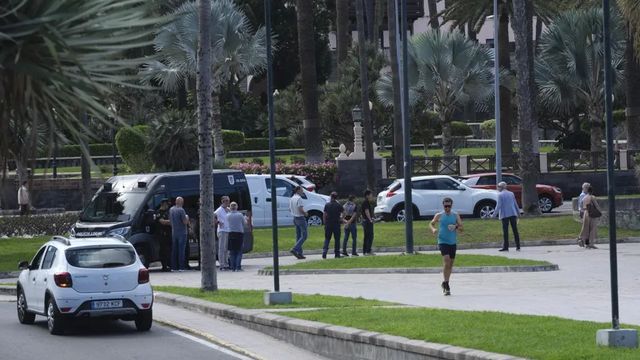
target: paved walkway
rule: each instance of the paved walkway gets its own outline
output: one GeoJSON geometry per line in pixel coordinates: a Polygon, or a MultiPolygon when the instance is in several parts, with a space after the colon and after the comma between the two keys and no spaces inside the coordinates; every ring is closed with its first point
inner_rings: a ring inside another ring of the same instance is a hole
{"type": "MultiPolygon", "coordinates": [[[[512,251],[504,255],[514,258],[545,260],[560,266],[560,270],[551,272],[520,273],[454,274],[451,280],[453,297],[443,297],[440,288],[441,274],[329,275],[301,275],[281,277],[281,289],[300,293],[337,295],[385,300],[412,305],[461,310],[490,310],[524,314],[551,315],[575,319],[610,322],[609,256],[608,245],[602,244],[598,250],[587,250],[573,246],[525,247],[521,252],[512,251]]],[[[640,261],[640,244],[618,244],[620,318],[623,323],[640,325],[640,261]]],[[[271,258],[245,260],[243,266],[247,271],[235,273],[226,272],[218,273],[219,288],[256,289],[271,289],[273,285],[272,277],[257,275],[257,269],[271,264],[271,258]]],[[[153,272],[151,277],[152,285],[200,286],[200,272],[193,271],[181,273],[169,273],[153,272]]],[[[460,257],[469,254],[503,255],[495,249],[458,251],[460,257]]],[[[297,260],[290,256],[281,258],[281,265],[290,264],[297,260]]],[[[308,259],[319,259],[318,255],[308,259]]]]}

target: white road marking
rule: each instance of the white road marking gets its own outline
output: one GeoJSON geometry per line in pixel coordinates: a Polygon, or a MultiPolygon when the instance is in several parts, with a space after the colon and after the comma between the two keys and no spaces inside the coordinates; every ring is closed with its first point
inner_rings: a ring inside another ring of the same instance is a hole
{"type": "Polygon", "coordinates": [[[186,333],[179,330],[173,330],[172,333],[183,337],[190,340],[221,352],[234,357],[235,358],[241,360],[254,360],[251,358],[235,352],[226,348],[215,344],[205,340],[191,335],[186,333]]]}

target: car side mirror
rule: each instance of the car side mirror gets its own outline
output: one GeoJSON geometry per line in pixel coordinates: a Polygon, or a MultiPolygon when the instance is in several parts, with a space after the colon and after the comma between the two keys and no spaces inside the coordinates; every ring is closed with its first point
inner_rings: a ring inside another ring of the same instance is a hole
{"type": "Polygon", "coordinates": [[[27,261],[22,261],[18,264],[18,268],[21,270],[25,270],[29,269],[29,262],[27,261]]]}
{"type": "Polygon", "coordinates": [[[466,187],[462,186],[458,186],[458,188],[457,189],[462,191],[466,191],[466,187]]]}

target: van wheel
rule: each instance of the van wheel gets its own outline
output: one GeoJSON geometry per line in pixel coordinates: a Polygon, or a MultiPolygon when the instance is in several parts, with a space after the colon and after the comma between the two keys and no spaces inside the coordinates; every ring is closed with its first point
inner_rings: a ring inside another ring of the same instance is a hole
{"type": "Polygon", "coordinates": [[[477,217],[484,219],[487,219],[492,217],[495,211],[496,206],[495,202],[488,200],[484,200],[477,204],[474,210],[474,216],[477,217]]]}
{"type": "Polygon", "coordinates": [[[135,320],[135,324],[137,331],[141,332],[150,330],[153,321],[152,320],[152,310],[150,309],[148,310],[140,311],[136,317],[135,320]]]}
{"type": "Polygon", "coordinates": [[[26,300],[23,290],[19,288],[17,295],[17,313],[20,324],[33,324],[35,320],[35,313],[28,311],[26,300]]]}
{"type": "Polygon", "coordinates": [[[47,307],[47,324],[49,332],[54,335],[58,335],[63,334],[66,327],[66,319],[64,319],[60,313],[53,297],[51,297],[48,302],[47,307]]]}
{"type": "Polygon", "coordinates": [[[136,246],[135,249],[137,253],[140,260],[145,267],[145,268],[149,268],[150,263],[149,260],[149,255],[145,247],[141,246],[136,246]]]}
{"type": "Polygon", "coordinates": [[[310,211],[308,218],[307,217],[307,222],[309,226],[319,226],[323,225],[323,214],[317,211],[312,211],[311,213],[310,211]]]}

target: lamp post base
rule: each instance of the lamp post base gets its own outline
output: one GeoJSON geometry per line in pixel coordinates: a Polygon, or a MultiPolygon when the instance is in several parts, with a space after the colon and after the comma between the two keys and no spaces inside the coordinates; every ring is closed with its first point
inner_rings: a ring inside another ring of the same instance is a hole
{"type": "Polygon", "coordinates": [[[264,301],[265,305],[292,304],[292,292],[264,292],[264,301]]]}
{"type": "Polygon", "coordinates": [[[634,329],[602,329],[597,331],[596,338],[596,342],[598,346],[614,347],[631,348],[638,348],[638,332],[634,329]]]}

